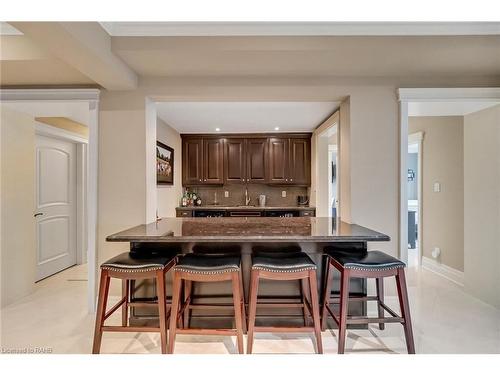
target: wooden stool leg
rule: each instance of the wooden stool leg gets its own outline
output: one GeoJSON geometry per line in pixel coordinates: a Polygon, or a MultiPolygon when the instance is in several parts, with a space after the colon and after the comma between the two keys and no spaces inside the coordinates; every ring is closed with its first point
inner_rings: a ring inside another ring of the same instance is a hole
{"type": "Polygon", "coordinates": [[[125,302],[122,306],[122,326],[124,327],[128,326],[128,306],[130,290],[130,281],[126,279],[125,279],[123,280],[122,281],[122,298],[125,298],[125,302]]]}
{"type": "Polygon", "coordinates": [[[401,268],[397,270],[396,280],[398,292],[398,296],[400,304],[401,314],[404,320],[403,324],[407,346],[408,354],[415,354],[415,348],[410,314],[410,310],[407,291],[404,268],[401,268]]]}
{"type": "Polygon", "coordinates": [[[307,297],[308,293],[308,289],[309,287],[307,283],[307,279],[305,278],[299,280],[300,284],[301,292],[301,300],[303,304],[303,316],[304,326],[308,326],[308,310],[306,302],[308,299],[307,297]]]}
{"type": "Polygon", "coordinates": [[[247,318],[246,313],[245,296],[243,284],[243,277],[241,272],[240,270],[239,277],[240,292],[241,302],[242,317],[243,323],[243,333],[246,334],[247,332],[247,318]]]}
{"type": "Polygon", "coordinates": [[[192,290],[192,281],[190,280],[184,280],[184,289],[185,299],[184,301],[186,305],[185,304],[183,323],[183,328],[189,328],[190,320],[190,315],[191,310],[189,309],[190,301],[192,290]]]}
{"type": "Polygon", "coordinates": [[[313,318],[314,328],[317,344],[317,350],[318,354],[323,354],[322,340],[321,333],[321,325],[319,311],[318,290],[317,285],[316,270],[312,271],[309,271],[309,275],[310,295],[311,297],[310,302],[312,306],[313,314],[313,318]]]}
{"type": "MultiPolygon", "coordinates": [[[[380,277],[376,279],[377,300],[378,299],[377,303],[378,307],[378,317],[380,318],[384,318],[384,309],[381,304],[381,301],[383,304],[384,300],[384,286],[383,279],[384,278],[380,277]]],[[[379,323],[379,329],[384,331],[385,327],[385,323],[379,323]]]]}
{"type": "Polygon", "coordinates": [[[258,292],[259,274],[259,270],[252,270],[251,273],[250,291],[249,302],[249,318],[248,325],[247,348],[247,355],[252,353],[254,331],[256,316],[257,298],[258,292]]]}
{"type": "Polygon", "coordinates": [[[96,317],[94,337],[92,353],[97,355],[100,351],[102,335],[102,327],[104,323],[104,317],[106,312],[106,308],[109,288],[110,279],[108,276],[108,271],[104,270],[101,270],[101,274],[100,281],[98,301],[96,317]]]}
{"type": "Polygon", "coordinates": [[[159,320],[161,343],[161,350],[162,354],[167,354],[167,326],[166,303],[165,280],[165,272],[162,268],[162,270],[157,271],[156,281],[157,285],[157,296],[159,315],[159,320]]]}
{"type": "Polygon", "coordinates": [[[172,296],[172,302],[170,318],[169,337],[169,344],[168,348],[170,353],[174,353],[174,348],[176,332],[179,312],[180,299],[181,291],[181,279],[180,274],[174,271],[173,285],[172,296]]]}
{"type": "Polygon", "coordinates": [[[327,260],[326,272],[325,279],[325,283],[323,291],[322,307],[321,318],[321,328],[323,332],[327,328],[327,324],[328,312],[327,307],[329,306],[332,283],[332,275],[333,277],[332,266],[328,258],[327,260]]]}
{"type": "Polygon", "coordinates": [[[340,305],[339,326],[338,349],[338,354],[344,354],[345,346],[347,324],[346,322],[348,313],[349,299],[349,291],[350,277],[348,269],[344,269],[341,273],[340,298],[340,305]]]}
{"type": "Polygon", "coordinates": [[[240,275],[239,277],[240,272],[233,272],[232,279],[233,303],[234,307],[235,321],[235,326],[237,333],[237,345],[239,354],[244,354],[243,339],[242,316],[241,304],[240,285],[240,275]]]}

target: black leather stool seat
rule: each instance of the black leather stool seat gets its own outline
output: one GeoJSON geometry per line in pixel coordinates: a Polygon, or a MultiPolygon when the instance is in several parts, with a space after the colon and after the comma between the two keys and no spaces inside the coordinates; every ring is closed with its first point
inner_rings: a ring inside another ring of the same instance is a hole
{"type": "Polygon", "coordinates": [[[154,254],[156,255],[146,254],[136,254],[129,252],[125,252],[105,262],[101,265],[101,269],[103,269],[120,272],[145,272],[163,269],[175,256],[169,256],[154,254]]]}
{"type": "Polygon", "coordinates": [[[363,253],[357,253],[338,251],[328,251],[327,253],[345,268],[350,269],[354,269],[368,271],[374,271],[401,268],[405,268],[405,263],[394,257],[380,251],[370,251],[363,253]]]}
{"type": "Polygon", "coordinates": [[[234,254],[199,254],[189,253],[179,258],[179,260],[173,270],[191,273],[213,274],[217,273],[236,272],[240,270],[241,256],[234,254]]]}
{"type": "Polygon", "coordinates": [[[272,272],[299,272],[307,270],[315,270],[317,267],[313,260],[306,254],[301,252],[285,253],[259,252],[252,258],[252,269],[262,270],[272,272]]]}

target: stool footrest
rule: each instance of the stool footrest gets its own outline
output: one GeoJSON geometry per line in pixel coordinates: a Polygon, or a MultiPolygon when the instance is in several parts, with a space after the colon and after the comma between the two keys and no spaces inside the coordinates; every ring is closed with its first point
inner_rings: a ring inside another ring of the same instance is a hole
{"type": "Polygon", "coordinates": [[[265,326],[255,326],[253,330],[255,331],[253,332],[279,332],[284,333],[305,332],[314,332],[314,327],[308,327],[310,326],[304,327],[305,326],[297,327],[287,327],[265,326]]]}
{"type": "Polygon", "coordinates": [[[160,332],[160,328],[159,327],[139,326],[125,326],[127,327],[119,326],[102,326],[102,331],[115,332],[160,332]]]}
{"type": "Polygon", "coordinates": [[[205,335],[214,335],[231,336],[235,336],[238,334],[237,333],[236,329],[209,329],[183,328],[177,328],[176,331],[177,334],[184,334],[205,335]]]}

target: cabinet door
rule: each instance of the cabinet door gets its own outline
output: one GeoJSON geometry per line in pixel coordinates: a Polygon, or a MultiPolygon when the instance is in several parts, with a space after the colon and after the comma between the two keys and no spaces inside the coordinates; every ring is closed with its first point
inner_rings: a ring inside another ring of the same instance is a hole
{"type": "Polygon", "coordinates": [[[224,175],[225,183],[244,183],[246,179],[245,147],[245,139],[233,139],[229,138],[224,140],[224,175]]]}
{"type": "Polygon", "coordinates": [[[193,138],[191,139],[185,139],[183,143],[183,157],[182,162],[183,166],[182,171],[183,181],[183,185],[193,185],[202,184],[203,175],[202,164],[202,138],[193,138]]]}
{"type": "Polygon", "coordinates": [[[288,151],[289,140],[286,138],[269,138],[269,183],[280,184],[284,184],[288,183],[288,151]]]}
{"type": "Polygon", "coordinates": [[[203,139],[203,184],[223,184],[224,180],[223,165],[223,139],[203,139]]]}
{"type": "Polygon", "coordinates": [[[310,157],[310,139],[298,139],[290,138],[289,164],[288,183],[296,185],[310,185],[310,166],[311,162],[310,157]]]}
{"type": "Polygon", "coordinates": [[[257,138],[255,139],[247,139],[246,144],[246,162],[247,166],[246,173],[246,182],[259,183],[268,183],[268,140],[265,138],[257,138]]]}

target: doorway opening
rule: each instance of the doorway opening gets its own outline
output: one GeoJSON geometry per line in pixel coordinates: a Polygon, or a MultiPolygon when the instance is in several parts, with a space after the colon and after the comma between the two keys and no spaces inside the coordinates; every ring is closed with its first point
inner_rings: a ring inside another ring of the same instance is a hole
{"type": "Polygon", "coordinates": [[[495,299],[488,295],[484,280],[493,280],[495,272],[487,272],[489,261],[481,262],[481,260],[497,256],[491,252],[496,232],[490,228],[497,223],[497,217],[490,215],[488,207],[498,203],[498,196],[494,192],[499,188],[497,175],[491,175],[498,148],[498,114],[500,110],[500,90],[496,88],[459,88],[455,89],[399,89],[401,134],[400,159],[400,258],[411,266],[420,266],[460,285],[477,297],[492,303],[495,299]]]}
{"type": "MultiPolygon", "coordinates": [[[[33,171],[26,179],[26,199],[32,201],[32,213],[18,218],[29,229],[31,238],[25,264],[15,264],[20,268],[17,272],[24,274],[24,285],[32,285],[36,282],[49,277],[71,266],[82,264],[87,273],[86,283],[87,287],[87,302],[89,313],[95,310],[96,295],[95,286],[97,270],[96,263],[97,181],[97,134],[99,89],[1,89],[0,94],[0,104],[12,113],[16,113],[23,118],[23,128],[27,137],[22,143],[24,153],[33,171]]],[[[29,294],[28,287],[21,290],[13,290],[13,298],[29,294]]]]}
{"type": "Polygon", "coordinates": [[[422,216],[421,210],[422,202],[422,150],[423,132],[418,132],[408,135],[408,145],[407,166],[408,172],[407,176],[408,186],[407,190],[408,198],[408,267],[420,266],[421,262],[421,242],[420,244],[422,226],[421,222],[422,216]]]}

